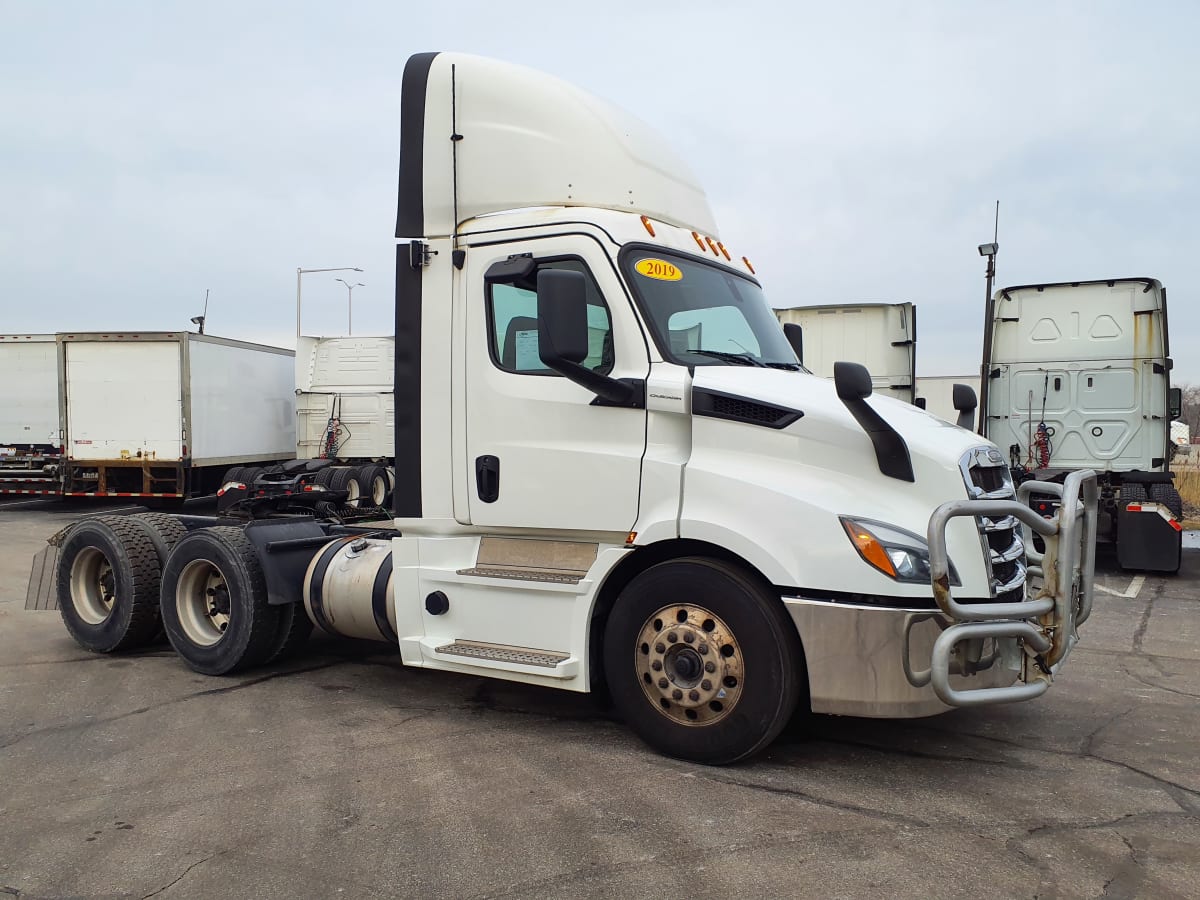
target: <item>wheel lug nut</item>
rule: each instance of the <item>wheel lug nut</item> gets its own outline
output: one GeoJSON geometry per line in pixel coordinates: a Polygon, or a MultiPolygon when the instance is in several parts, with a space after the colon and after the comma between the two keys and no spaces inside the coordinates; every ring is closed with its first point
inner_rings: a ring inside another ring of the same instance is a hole
{"type": "Polygon", "coordinates": [[[706,672],[710,673],[714,673],[716,670],[716,665],[711,661],[706,662],[704,667],[706,672]]]}
{"type": "Polygon", "coordinates": [[[678,638],[676,633],[672,631],[667,634],[667,640],[669,643],[673,643],[677,642],[678,638]]]}
{"type": "Polygon", "coordinates": [[[662,667],[662,662],[658,660],[654,660],[651,665],[651,668],[655,671],[661,671],[662,667]]]}
{"type": "Polygon", "coordinates": [[[660,654],[665,652],[665,645],[659,641],[655,646],[655,651],[660,654]]]}
{"type": "Polygon", "coordinates": [[[712,688],[712,684],[707,678],[701,682],[701,688],[706,691],[710,691],[712,688]]]}
{"type": "Polygon", "coordinates": [[[708,645],[704,643],[700,643],[697,648],[698,652],[702,655],[706,655],[709,651],[708,645]]]}
{"type": "Polygon", "coordinates": [[[700,697],[699,692],[695,690],[691,690],[688,695],[690,700],[694,701],[698,701],[700,697]]]}
{"type": "Polygon", "coordinates": [[[672,697],[676,700],[682,699],[683,694],[680,689],[675,689],[672,693],[672,697]]]}
{"type": "Polygon", "coordinates": [[[689,644],[693,643],[695,640],[694,634],[688,632],[684,634],[684,641],[689,644]]]}
{"type": "Polygon", "coordinates": [[[668,680],[664,677],[659,679],[658,684],[659,688],[665,690],[669,685],[668,680]]]}

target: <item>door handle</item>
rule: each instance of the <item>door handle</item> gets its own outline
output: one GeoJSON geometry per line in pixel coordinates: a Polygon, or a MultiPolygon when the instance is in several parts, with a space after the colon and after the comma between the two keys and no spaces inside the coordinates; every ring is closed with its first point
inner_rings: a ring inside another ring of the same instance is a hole
{"type": "Polygon", "coordinates": [[[500,482],[500,462],[498,457],[493,455],[483,455],[476,458],[476,469],[477,491],[480,501],[487,503],[492,503],[498,499],[500,482]]]}

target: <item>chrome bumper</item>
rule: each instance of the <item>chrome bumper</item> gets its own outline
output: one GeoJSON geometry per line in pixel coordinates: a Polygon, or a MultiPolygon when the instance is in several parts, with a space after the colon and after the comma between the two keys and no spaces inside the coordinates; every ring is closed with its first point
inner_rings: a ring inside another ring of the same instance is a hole
{"type": "Polygon", "coordinates": [[[786,597],[782,598],[799,631],[806,654],[811,704],[813,712],[876,717],[920,717],[955,708],[1028,700],[1044,693],[1077,639],[1077,627],[1089,617],[1092,604],[1098,494],[1095,472],[1083,471],[1068,475],[1064,485],[1031,481],[1021,485],[1016,500],[964,500],[941,505],[931,517],[928,528],[932,587],[938,609],[900,609],[786,597]],[[1020,522],[1030,565],[1026,599],[1018,602],[961,604],[951,596],[945,530],[950,518],[1012,516],[1020,522]],[[1063,498],[1056,519],[1044,519],[1028,506],[1029,495],[1034,491],[1063,498]],[[1043,536],[1045,554],[1033,550],[1033,531],[1043,536]]]}
{"type": "MultiPolygon", "coordinates": [[[[933,609],[900,609],[784,597],[783,601],[802,638],[808,670],[809,690],[812,712],[867,717],[921,717],[940,713],[952,708],[938,697],[930,685],[930,667],[936,641],[955,625],[952,619],[933,609]]],[[[1020,677],[1021,655],[1015,641],[978,642],[978,659],[968,667],[972,673],[951,675],[951,685],[965,692],[969,687],[993,689],[1010,686],[1020,677]]]]}

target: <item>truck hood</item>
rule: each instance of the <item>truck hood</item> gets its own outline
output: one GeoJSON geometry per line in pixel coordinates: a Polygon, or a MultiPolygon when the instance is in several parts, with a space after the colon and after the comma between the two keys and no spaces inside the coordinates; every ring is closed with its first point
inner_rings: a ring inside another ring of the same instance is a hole
{"type": "MultiPolygon", "coordinates": [[[[924,537],[933,511],[944,502],[968,499],[968,489],[959,465],[969,449],[987,445],[987,440],[907,404],[872,394],[866,402],[900,434],[908,448],[914,476],[913,482],[882,474],[872,441],[836,395],[833,382],[806,373],[762,368],[716,366],[695,368],[691,391],[706,390],[804,413],[782,429],[694,412],[691,418],[691,448],[685,468],[686,487],[680,518],[680,535],[730,547],[760,569],[775,584],[848,594],[931,599],[930,585],[897,583],[862,562],[847,539],[840,517],[881,522],[924,537]]],[[[960,597],[987,597],[990,583],[975,521],[956,517],[946,530],[950,558],[962,580],[960,597]]]]}
{"type": "MultiPolygon", "coordinates": [[[[694,387],[734,395],[803,412],[803,416],[783,431],[811,442],[837,448],[839,468],[845,465],[845,453],[850,450],[861,451],[870,457],[872,468],[877,468],[872,442],[837,396],[833,381],[805,373],[782,370],[723,366],[696,367],[692,383],[694,387]]],[[[916,470],[919,458],[951,466],[957,471],[958,461],[968,449],[990,443],[982,438],[909,404],[879,395],[873,395],[866,400],[905,440],[916,470]]]]}

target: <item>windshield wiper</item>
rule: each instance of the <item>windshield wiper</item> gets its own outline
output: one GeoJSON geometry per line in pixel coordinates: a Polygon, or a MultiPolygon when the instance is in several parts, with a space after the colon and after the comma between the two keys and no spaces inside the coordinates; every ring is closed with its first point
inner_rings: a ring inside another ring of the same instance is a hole
{"type": "Polygon", "coordinates": [[[763,365],[770,368],[792,371],[804,371],[803,366],[798,363],[782,362],[765,362],[763,365]]]}
{"type": "Polygon", "coordinates": [[[766,367],[766,365],[757,358],[748,353],[740,353],[703,349],[690,349],[687,352],[699,355],[704,355],[711,356],[715,358],[736,363],[758,367],[766,367]]]}

